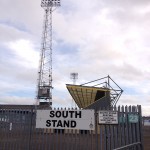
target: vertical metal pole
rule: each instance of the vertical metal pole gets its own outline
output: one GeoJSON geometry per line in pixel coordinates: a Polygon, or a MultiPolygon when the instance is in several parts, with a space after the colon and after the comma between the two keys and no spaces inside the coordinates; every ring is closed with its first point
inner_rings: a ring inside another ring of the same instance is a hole
{"type": "Polygon", "coordinates": [[[31,144],[31,140],[32,132],[32,128],[33,116],[33,106],[31,109],[31,113],[30,117],[31,115],[30,124],[29,137],[29,141],[28,150],[30,150],[31,144]]]}
{"type": "Polygon", "coordinates": [[[130,144],[129,139],[129,128],[128,115],[128,108],[129,107],[125,106],[125,119],[126,133],[126,145],[130,144]]]}
{"type": "Polygon", "coordinates": [[[97,115],[98,117],[97,113],[98,113],[96,110],[95,115],[95,130],[96,142],[96,150],[98,150],[98,129],[97,131],[98,126],[98,122],[97,115]]]}
{"type": "Polygon", "coordinates": [[[110,78],[108,74],[108,89],[110,86],[110,78]]]}
{"type": "MultiPolygon", "coordinates": [[[[128,119],[129,132],[129,143],[130,145],[133,141],[132,140],[132,127],[130,122],[129,121],[128,119]]],[[[132,110],[130,105],[129,108],[128,115],[131,114],[132,110]]]]}
{"type": "Polygon", "coordinates": [[[121,125],[122,139],[122,146],[124,146],[126,142],[125,139],[125,130],[124,117],[125,113],[124,115],[124,106],[122,106],[121,109],[121,115],[122,121],[121,125]]]}
{"type": "Polygon", "coordinates": [[[141,144],[141,150],[144,150],[144,145],[143,138],[143,134],[142,121],[142,116],[141,105],[138,105],[139,117],[140,117],[139,120],[140,133],[141,137],[140,136],[141,144]]]}
{"type": "Polygon", "coordinates": [[[50,62],[49,66],[50,64],[49,71],[49,80],[50,90],[50,94],[49,101],[51,106],[52,104],[52,7],[50,7],[50,13],[49,11],[50,15],[50,62]]]}
{"type": "Polygon", "coordinates": [[[100,129],[100,150],[103,150],[102,145],[103,147],[103,126],[101,124],[100,129]]]}

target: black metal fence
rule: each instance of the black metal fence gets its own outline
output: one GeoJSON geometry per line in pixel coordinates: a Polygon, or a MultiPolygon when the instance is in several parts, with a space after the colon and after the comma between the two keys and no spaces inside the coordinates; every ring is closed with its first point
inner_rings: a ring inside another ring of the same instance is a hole
{"type": "Polygon", "coordinates": [[[0,150],[115,150],[119,150],[123,149],[130,150],[143,150],[142,131],[142,127],[141,106],[130,106],[114,107],[110,109],[113,110],[118,111],[118,117],[119,123],[116,125],[99,125],[98,120],[97,111],[95,114],[96,122],[96,126],[94,131],[77,130],[63,130],[41,129],[35,129],[36,119],[36,111],[35,106],[17,106],[0,105],[0,150]],[[129,116],[135,114],[139,117],[137,122],[133,122],[129,120],[129,116]]]}

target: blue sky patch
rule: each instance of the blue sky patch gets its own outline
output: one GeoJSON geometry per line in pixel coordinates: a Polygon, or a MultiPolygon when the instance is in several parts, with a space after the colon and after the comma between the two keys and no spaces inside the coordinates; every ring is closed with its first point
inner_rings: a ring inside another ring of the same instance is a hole
{"type": "Polygon", "coordinates": [[[29,32],[29,30],[25,27],[26,26],[21,23],[16,22],[18,23],[15,22],[15,23],[9,20],[0,20],[0,24],[7,26],[12,27],[20,31],[25,32],[29,32]]]}

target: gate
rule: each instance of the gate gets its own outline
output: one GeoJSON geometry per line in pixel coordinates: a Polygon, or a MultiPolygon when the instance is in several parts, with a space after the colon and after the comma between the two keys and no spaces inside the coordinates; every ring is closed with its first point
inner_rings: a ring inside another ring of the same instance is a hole
{"type": "MultiPolygon", "coordinates": [[[[129,150],[143,150],[142,131],[142,127],[141,106],[128,106],[130,107],[125,106],[119,107],[121,106],[111,108],[111,110],[118,111],[118,124],[110,125],[112,124],[104,124],[98,125],[98,112],[95,113],[95,131],[83,130],[67,130],[37,129],[35,128],[36,120],[36,113],[35,106],[21,106],[23,105],[18,106],[0,105],[0,150],[120,150],[124,149],[129,150]]],[[[37,109],[42,109],[41,107],[37,109]]]]}

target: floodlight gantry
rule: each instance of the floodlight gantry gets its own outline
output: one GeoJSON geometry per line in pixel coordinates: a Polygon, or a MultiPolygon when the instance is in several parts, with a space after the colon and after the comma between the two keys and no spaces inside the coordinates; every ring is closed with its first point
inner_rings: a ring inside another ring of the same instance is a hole
{"type": "Polygon", "coordinates": [[[52,70],[52,13],[55,8],[60,6],[60,0],[42,0],[41,3],[41,7],[44,8],[45,13],[44,18],[43,31],[42,35],[41,52],[39,70],[38,74],[39,74],[38,78],[37,95],[37,101],[39,102],[42,100],[44,100],[49,103],[49,106],[52,107],[52,70]]]}

